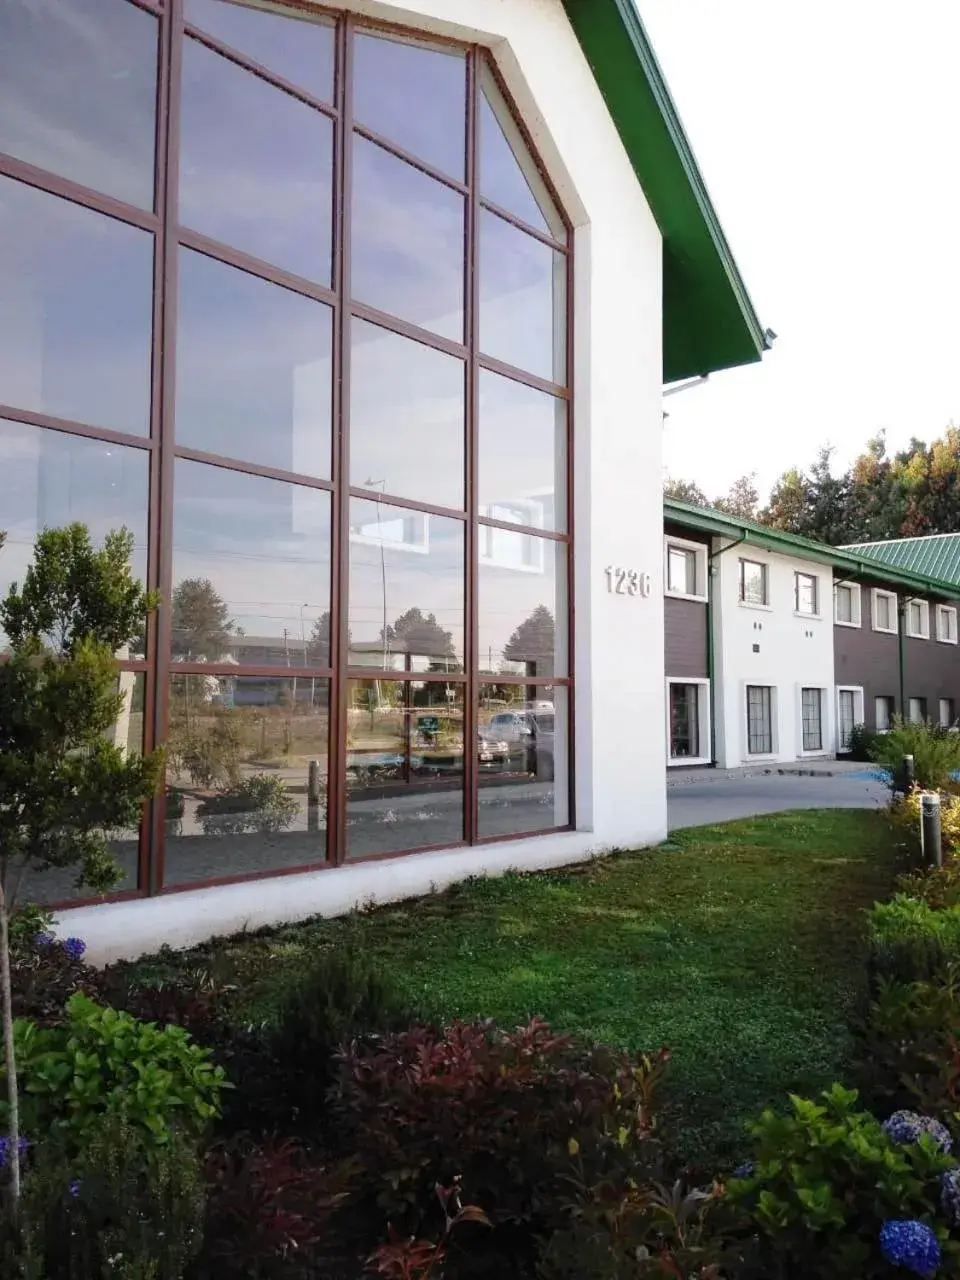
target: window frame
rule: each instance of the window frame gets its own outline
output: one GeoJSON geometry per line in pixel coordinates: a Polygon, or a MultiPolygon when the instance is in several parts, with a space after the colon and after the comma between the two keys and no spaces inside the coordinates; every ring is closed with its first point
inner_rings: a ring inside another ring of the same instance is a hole
{"type": "Polygon", "coordinates": [[[896,698],[892,695],[875,695],[874,702],[874,726],[875,732],[884,734],[890,732],[893,726],[893,721],[896,714],[896,698]],[[880,726],[878,712],[881,702],[885,705],[886,717],[886,725],[880,726]]]}
{"type": "Polygon", "coordinates": [[[843,581],[833,583],[834,617],[834,625],[856,629],[860,629],[862,625],[862,602],[861,587],[859,583],[843,581]],[[839,618],[839,607],[840,591],[850,591],[851,605],[851,619],[847,620],[839,618]]]}
{"type": "Polygon", "coordinates": [[[958,612],[956,607],[942,604],[937,604],[936,609],[936,638],[938,643],[958,645],[958,612]],[[942,622],[944,618],[951,619],[950,630],[952,634],[943,635],[942,622]]]}
{"type": "Polygon", "coordinates": [[[915,639],[930,640],[930,605],[928,601],[918,597],[912,597],[906,600],[904,612],[906,637],[915,639]],[[912,623],[912,611],[914,605],[919,605],[921,612],[921,626],[919,631],[914,631],[912,623]]]}
{"type": "Polygon", "coordinates": [[[711,748],[712,740],[712,709],[711,682],[709,678],[697,677],[667,677],[665,682],[666,700],[666,759],[668,768],[674,768],[709,765],[714,763],[711,748]],[[670,697],[672,687],[676,685],[697,687],[698,693],[697,710],[699,755],[695,757],[673,757],[672,752],[672,723],[670,697]]]}
{"type": "MultiPolygon", "coordinates": [[[[322,667],[297,667],[297,677],[330,681],[330,735],[327,775],[330,803],[328,838],[305,851],[302,865],[239,871],[237,862],[190,887],[247,881],[265,876],[332,868],[346,863],[347,723],[349,682],[376,677],[376,667],[351,668],[347,614],[351,498],[405,507],[412,519],[447,516],[463,521],[467,537],[464,570],[466,658],[459,672],[383,671],[383,679],[412,688],[432,681],[455,685],[464,693],[464,742],[475,739],[493,685],[529,702],[556,695],[557,714],[556,805],[557,824],[483,835],[478,812],[485,777],[473,752],[465,752],[463,839],[442,847],[473,846],[577,829],[574,761],[576,750],[573,368],[576,354],[573,304],[575,264],[574,228],[538,146],[489,49],[479,42],[459,41],[408,26],[346,11],[276,11],[277,21],[312,21],[332,28],[336,59],[334,95],[329,103],[182,17],[179,3],[131,0],[157,20],[158,104],[169,104],[162,118],[155,120],[155,199],[151,210],[137,208],[50,171],[24,172],[21,163],[0,153],[0,175],[152,236],[154,250],[149,430],[140,435],[52,417],[20,404],[9,405],[7,417],[38,431],[54,431],[143,450],[149,469],[147,588],[171,599],[173,530],[169,479],[175,458],[327,491],[333,495],[331,578],[328,659],[322,667]],[[332,381],[334,406],[332,470],[323,476],[300,475],[286,456],[271,466],[191,449],[177,441],[174,414],[177,323],[176,286],[180,248],[333,307],[332,381]],[[178,135],[182,111],[176,78],[187,43],[198,44],[332,123],[334,139],[331,179],[333,279],[327,284],[295,276],[230,244],[209,239],[181,225],[178,209],[178,135]],[[374,476],[371,489],[349,483],[349,348],[352,317],[463,360],[467,397],[463,424],[466,504],[459,508],[438,507],[392,492],[374,476]],[[464,198],[463,300],[464,328],[459,340],[445,338],[398,315],[384,315],[354,298],[348,284],[351,151],[365,139],[428,180],[464,198]],[[362,33],[463,56],[463,143],[467,161],[463,174],[443,174],[390,139],[372,135],[350,118],[352,42],[362,33]],[[555,623],[566,635],[567,674],[540,678],[485,673],[480,658],[479,578],[484,531],[495,538],[500,531],[533,537],[543,559],[551,540],[565,547],[564,610],[555,623]],[[563,481],[556,484],[557,530],[524,526],[522,511],[506,522],[482,511],[475,483],[466,484],[482,431],[475,387],[483,369],[555,397],[559,421],[556,448],[565,450],[563,481]],[[488,214],[530,241],[531,250],[552,249],[554,365],[548,377],[485,355],[480,345],[479,223],[488,214]],[[535,169],[559,219],[546,230],[494,204],[481,189],[479,120],[484,84],[493,86],[511,118],[513,148],[524,147],[521,172],[535,169]]],[[[173,662],[170,611],[162,609],[148,627],[148,655],[122,661],[121,670],[146,673],[145,752],[168,740],[171,680],[181,675],[277,679],[283,669],[255,662],[173,662]]],[[[167,825],[163,796],[150,804],[139,834],[137,887],[118,896],[153,896],[187,887],[163,881],[167,825]]],[[[388,856],[420,852],[411,824],[409,846],[388,856]]],[[[406,550],[425,554],[418,535],[406,550]]],[[[299,637],[299,617],[290,620],[299,637]]]]}
{"type": "Polygon", "coordinates": [[[907,719],[909,724],[922,724],[928,721],[929,717],[929,708],[928,699],[924,696],[909,696],[907,700],[907,719]],[[913,714],[915,703],[921,711],[919,718],[915,718],[913,714]]]}
{"type": "Polygon", "coordinates": [[[767,610],[771,609],[770,572],[769,562],[756,560],[748,557],[738,557],[738,601],[741,606],[747,608],[767,610]],[[762,589],[762,597],[760,601],[746,599],[746,569],[747,565],[761,569],[762,589]]]}
{"type": "Polygon", "coordinates": [[[841,707],[841,694],[853,694],[854,719],[851,728],[864,724],[865,709],[864,704],[864,687],[848,685],[836,685],[835,700],[836,726],[835,735],[837,755],[849,752],[849,744],[844,745],[841,739],[842,724],[841,707]]]}
{"type": "Polygon", "coordinates": [[[751,761],[775,759],[779,753],[778,686],[759,684],[744,680],[742,687],[743,695],[741,699],[743,726],[744,760],[751,761]],[[768,693],[767,707],[769,718],[769,727],[770,749],[755,751],[751,749],[750,708],[750,692],[754,688],[768,693]]]}
{"type": "Polygon", "coordinates": [[[821,603],[820,576],[803,570],[794,570],[794,611],[797,617],[820,619],[821,615],[820,601],[821,603]],[[800,579],[805,579],[813,584],[813,610],[805,610],[800,607],[800,579]]]}
{"type": "Polygon", "coordinates": [[[827,686],[807,685],[797,685],[798,691],[798,756],[824,756],[827,751],[826,743],[829,738],[829,718],[827,711],[829,690],[827,686]],[[806,746],[806,732],[804,712],[805,694],[816,693],[818,697],[819,746],[814,747],[806,746]]]}
{"type": "Polygon", "coordinates": [[[947,729],[954,729],[956,724],[957,716],[956,718],[955,700],[951,697],[940,697],[938,700],[938,705],[939,727],[947,729]],[[945,704],[948,710],[948,715],[944,719],[944,710],[945,704]]]}
{"type": "Polygon", "coordinates": [[[708,548],[705,544],[669,535],[664,537],[664,592],[666,597],[704,603],[708,602],[708,575],[709,571],[708,548]],[[670,586],[670,552],[675,550],[694,555],[694,574],[696,590],[692,592],[676,590],[670,586]]]}
{"type": "Polygon", "coordinates": [[[873,588],[871,594],[871,628],[875,633],[897,635],[899,630],[898,615],[899,600],[897,593],[881,588],[873,588]],[[880,598],[884,598],[891,602],[891,614],[893,621],[893,625],[889,627],[880,626],[877,620],[877,603],[880,598]]]}

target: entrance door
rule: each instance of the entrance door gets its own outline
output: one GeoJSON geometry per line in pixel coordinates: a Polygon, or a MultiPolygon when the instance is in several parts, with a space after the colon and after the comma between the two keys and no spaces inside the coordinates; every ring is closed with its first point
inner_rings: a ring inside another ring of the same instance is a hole
{"type": "Polygon", "coordinates": [[[838,734],[839,738],[838,749],[842,751],[848,751],[851,745],[853,729],[856,723],[856,699],[854,690],[839,690],[838,699],[838,734]]]}

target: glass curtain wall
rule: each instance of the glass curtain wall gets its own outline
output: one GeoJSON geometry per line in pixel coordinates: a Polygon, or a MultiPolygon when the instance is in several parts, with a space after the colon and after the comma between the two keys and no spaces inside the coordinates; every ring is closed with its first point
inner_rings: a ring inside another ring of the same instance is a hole
{"type": "MultiPolygon", "coordinates": [[[[568,225],[484,52],[359,23],[348,15],[195,0],[7,0],[0,14],[0,523],[9,536],[0,557],[0,591],[23,574],[37,530],[80,519],[97,538],[122,525],[134,534],[136,572],[164,601],[141,643],[120,654],[125,708],[115,731],[131,751],[167,745],[166,787],[137,832],[115,833],[125,892],[146,892],[569,826],[571,761],[570,240],[568,225]]],[[[49,880],[31,891],[49,900],[69,900],[70,885],[49,880]]]]}

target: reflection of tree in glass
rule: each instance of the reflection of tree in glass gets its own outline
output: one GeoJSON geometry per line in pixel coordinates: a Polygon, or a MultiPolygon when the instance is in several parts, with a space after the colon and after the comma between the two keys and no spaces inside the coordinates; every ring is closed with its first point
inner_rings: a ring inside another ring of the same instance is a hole
{"type": "Polygon", "coordinates": [[[555,638],[555,624],[553,615],[545,605],[538,605],[527,619],[518,626],[509,639],[504,650],[504,658],[509,661],[523,663],[529,668],[527,674],[550,677],[554,672],[555,638]]]}
{"type": "Polygon", "coordinates": [[[233,627],[226,604],[209,579],[184,579],[174,590],[172,600],[172,652],[177,657],[215,661],[223,657],[227,649],[233,627]]]}
{"type": "MultiPolygon", "coordinates": [[[[331,641],[331,617],[329,611],[324,611],[316,620],[306,646],[306,664],[312,666],[326,667],[330,665],[331,641]]],[[[348,628],[347,641],[348,647],[351,639],[351,634],[348,628]]]]}
{"type": "Polygon", "coordinates": [[[451,632],[444,630],[437,621],[435,614],[424,614],[418,607],[412,607],[398,617],[394,624],[387,626],[386,645],[392,653],[424,656],[434,660],[446,659],[441,669],[452,669],[455,651],[451,632]]]}

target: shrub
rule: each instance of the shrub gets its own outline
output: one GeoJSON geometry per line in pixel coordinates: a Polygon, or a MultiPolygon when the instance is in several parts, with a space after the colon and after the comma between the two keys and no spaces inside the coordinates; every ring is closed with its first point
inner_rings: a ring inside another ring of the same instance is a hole
{"type": "Polygon", "coordinates": [[[949,962],[960,959],[960,906],[935,911],[924,901],[897,894],[888,902],[876,902],[868,914],[869,940],[873,972],[877,976],[904,982],[928,979],[941,972],[949,962]]]}
{"type": "Polygon", "coordinates": [[[563,1225],[571,1175],[589,1188],[603,1178],[646,1177],[654,1160],[652,1100],[666,1061],[666,1054],[634,1060],[606,1049],[579,1047],[537,1019],[509,1034],[487,1023],[454,1023],[443,1030],[421,1024],[373,1043],[356,1042],[339,1057],[339,1074],[331,1096],[339,1140],[359,1159],[364,1187],[350,1207],[365,1225],[380,1217],[404,1236],[425,1237],[435,1233],[422,1214],[435,1185],[448,1186],[459,1176],[470,1200],[486,1213],[494,1227],[478,1240],[471,1225],[465,1225],[446,1265],[451,1274],[511,1276],[534,1258],[538,1237],[563,1225]]]}
{"type": "Polygon", "coordinates": [[[174,1130],[166,1146],[157,1148],[138,1126],[117,1115],[108,1118],[71,1157],[53,1141],[32,1147],[26,1163],[19,1216],[15,1225],[5,1213],[0,1214],[0,1262],[3,1276],[18,1280],[103,1280],[107,1275],[122,1280],[182,1280],[189,1262],[200,1248],[204,1198],[195,1143],[174,1130]]]}
{"type": "Polygon", "coordinates": [[[960,905],[960,857],[951,856],[941,866],[902,874],[897,880],[897,891],[905,896],[922,901],[935,910],[943,910],[960,905]]]}
{"type": "Polygon", "coordinates": [[[68,999],[78,991],[92,997],[98,996],[103,986],[102,976],[92,967],[83,962],[84,945],[78,938],[60,942],[50,931],[51,916],[36,907],[17,913],[11,933],[11,983],[14,1015],[48,1025],[61,1022],[68,999]]]}
{"type": "Polygon", "coordinates": [[[906,983],[880,982],[858,1038],[857,1082],[868,1101],[883,1114],[902,1108],[916,1107],[921,1111],[937,1117],[956,1129],[954,1115],[960,1108],[960,972],[951,965],[937,981],[906,983]]]}
{"type": "Polygon", "coordinates": [[[943,791],[948,789],[955,773],[960,772],[960,735],[940,726],[928,722],[914,723],[897,716],[889,733],[877,735],[871,750],[871,758],[892,772],[892,789],[903,790],[903,783],[900,774],[903,758],[911,754],[914,759],[914,778],[919,789],[943,791]]]}
{"type": "Polygon", "coordinates": [[[197,808],[205,834],[226,835],[253,831],[265,834],[285,830],[299,813],[298,801],[289,794],[283,780],[276,776],[260,773],[243,779],[230,788],[206,799],[197,808]]]}
{"type": "Polygon", "coordinates": [[[897,1144],[872,1114],[856,1108],[858,1094],[835,1084],[823,1097],[822,1104],[792,1096],[792,1112],[784,1117],[768,1110],[751,1128],[757,1146],[753,1166],[729,1184],[730,1198],[745,1210],[760,1236],[764,1267],[761,1273],[789,1280],[870,1280],[891,1275],[880,1237],[886,1223],[897,1220],[919,1221],[933,1228],[942,1250],[956,1252],[958,1246],[949,1244],[948,1224],[940,1211],[941,1177],[954,1166],[951,1157],[940,1152],[934,1139],[926,1134],[919,1142],[897,1144]]]}
{"type": "Polygon", "coordinates": [[[205,1169],[209,1192],[205,1229],[205,1247],[197,1275],[211,1280],[244,1279],[255,1275],[260,1280],[276,1275],[291,1279],[302,1276],[312,1280],[322,1263],[317,1248],[324,1241],[323,1259],[328,1261],[331,1253],[330,1219],[350,1189],[355,1167],[348,1163],[330,1168],[296,1139],[269,1139],[259,1144],[248,1137],[216,1144],[207,1154],[205,1169]]]}
{"type": "Polygon", "coordinates": [[[853,726],[849,733],[846,753],[853,761],[867,762],[874,759],[873,750],[878,736],[876,732],[869,730],[864,724],[858,724],[853,726]]]}
{"type": "MultiPolygon", "coordinates": [[[[921,788],[915,787],[901,795],[896,796],[889,805],[888,812],[892,824],[912,845],[915,851],[919,854],[921,825],[921,788]]],[[[941,828],[944,853],[948,856],[960,850],[960,797],[944,795],[941,799],[941,828]]],[[[960,878],[960,867],[956,867],[953,873],[960,878]]]]}
{"type": "Polygon", "coordinates": [[[209,1050],[193,1044],[183,1028],[140,1022],[127,1013],[99,1005],[78,992],[67,1003],[65,1025],[45,1028],[21,1019],[15,1025],[18,1070],[23,1088],[22,1131],[32,1134],[60,1134],[68,1151],[81,1150],[105,1118],[121,1116],[155,1145],[166,1145],[176,1124],[187,1134],[199,1134],[218,1112],[220,1092],[224,1085],[223,1071],[211,1063],[209,1050]]]}

